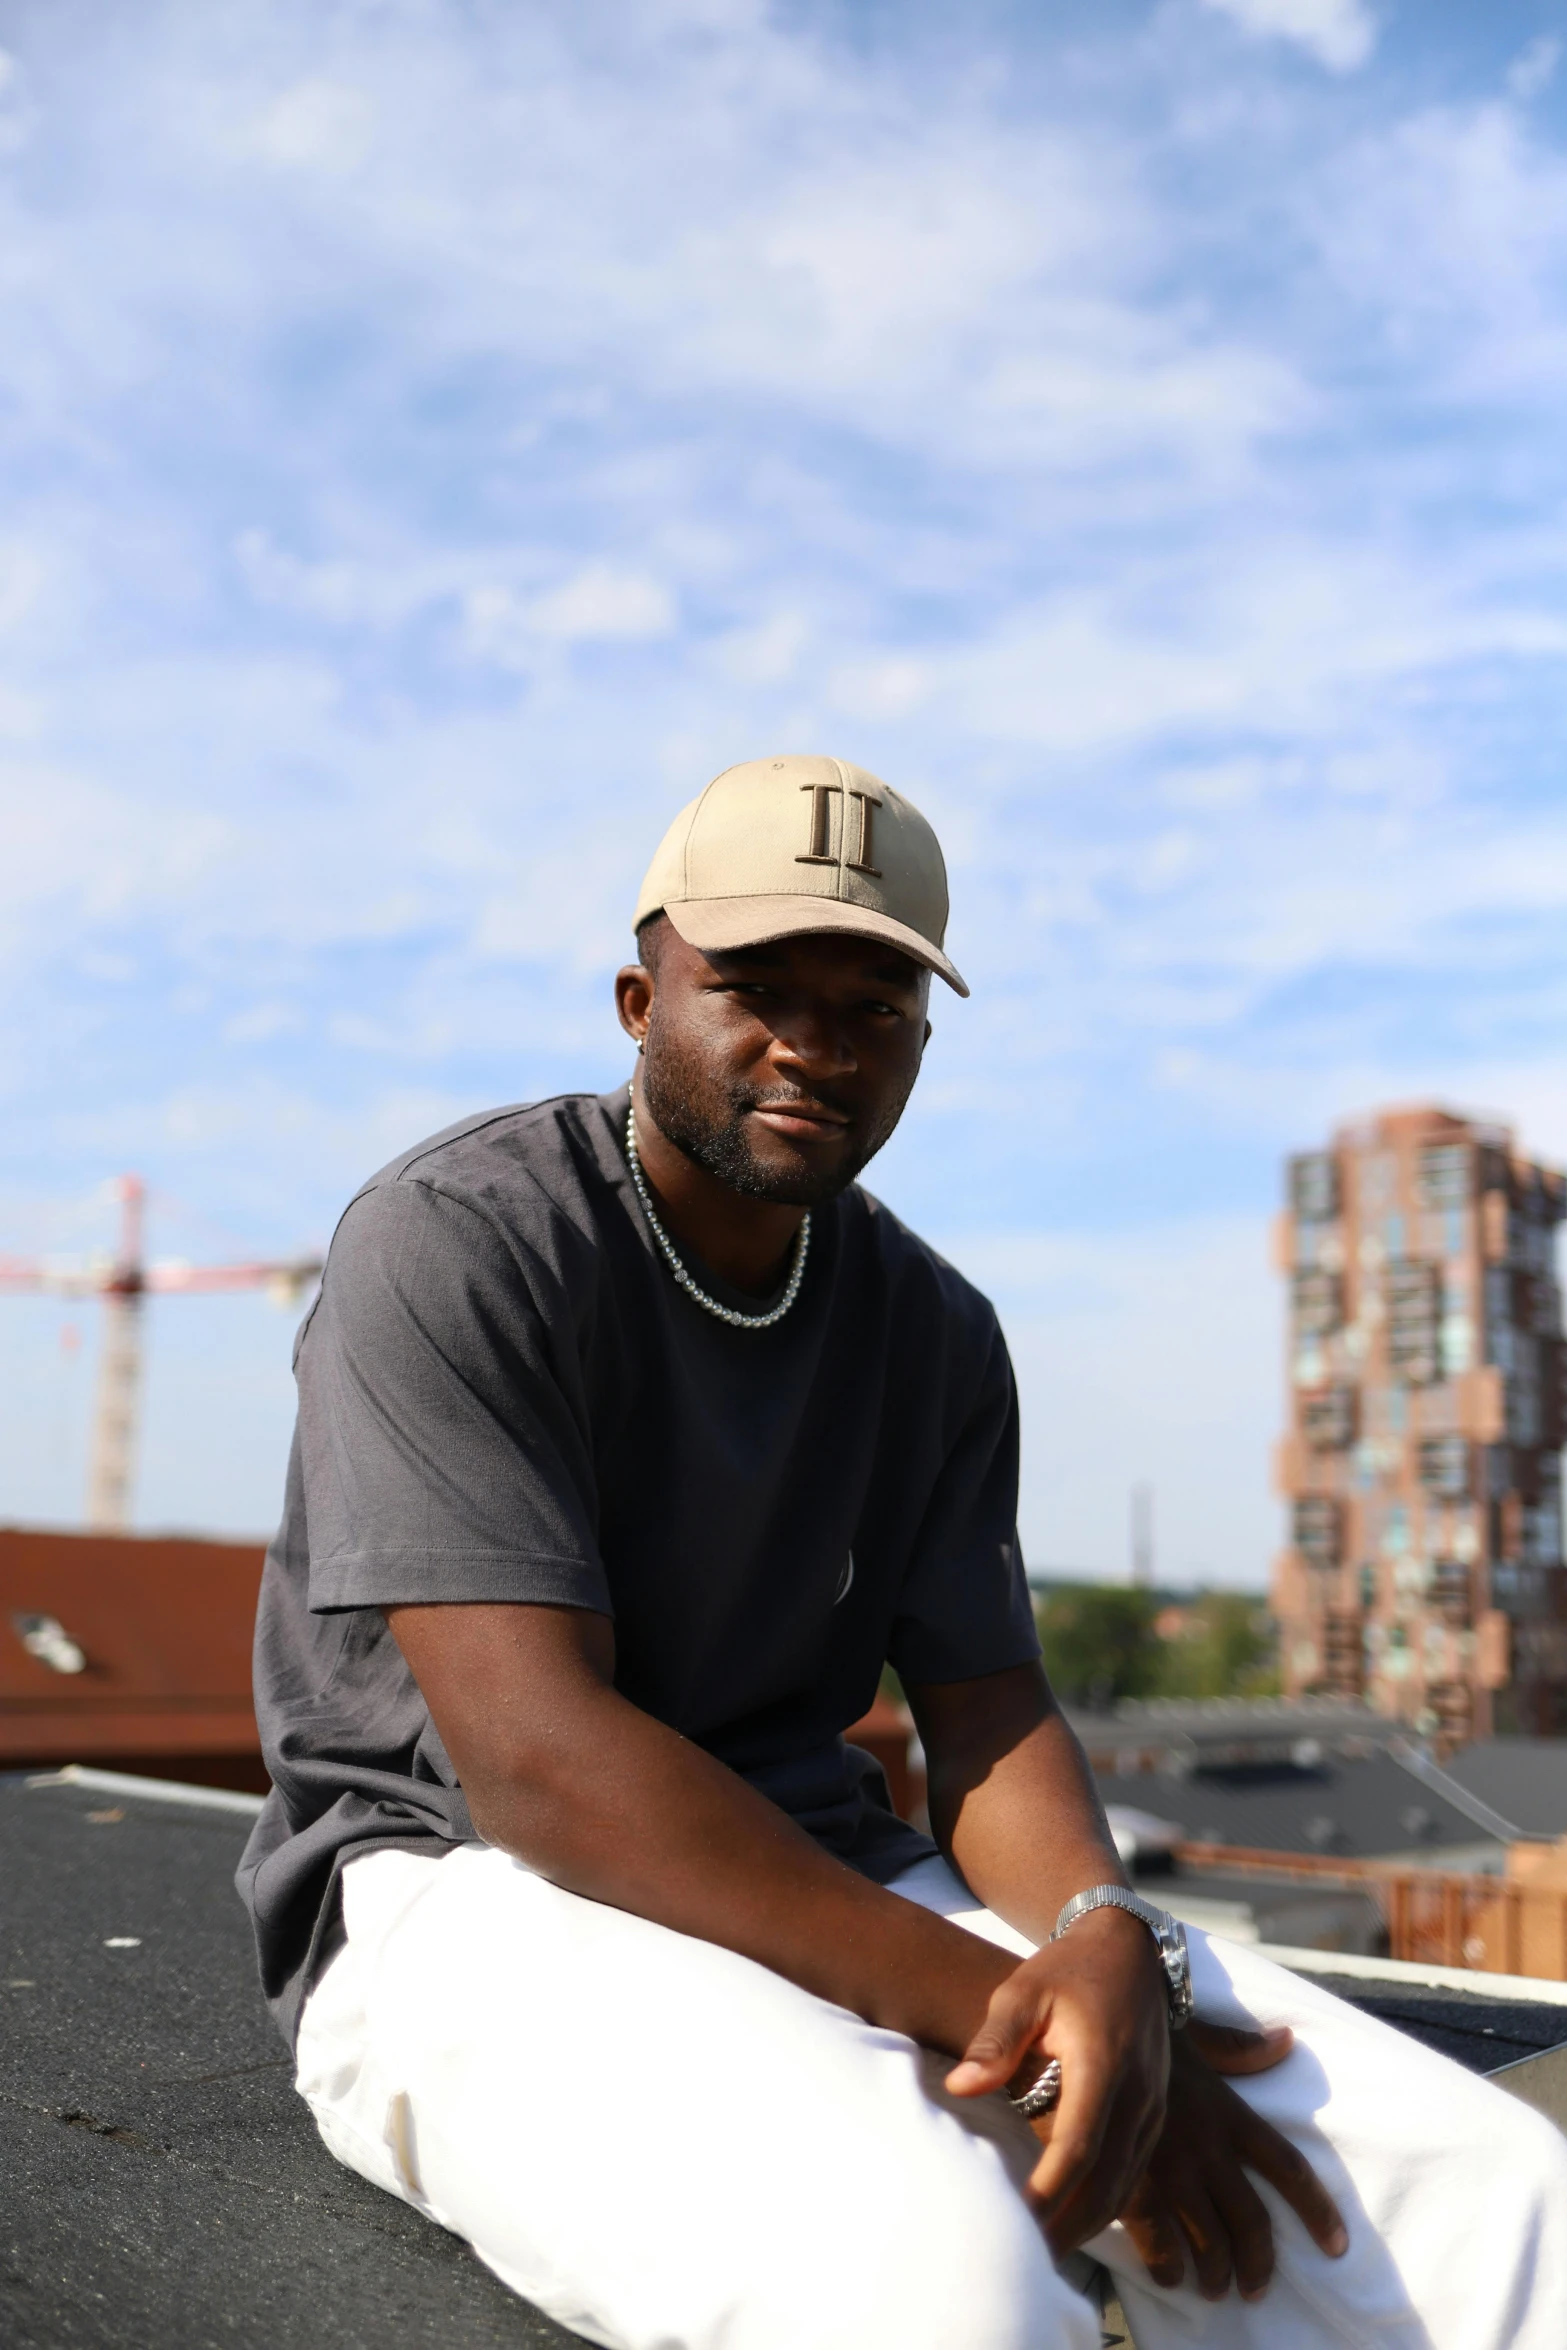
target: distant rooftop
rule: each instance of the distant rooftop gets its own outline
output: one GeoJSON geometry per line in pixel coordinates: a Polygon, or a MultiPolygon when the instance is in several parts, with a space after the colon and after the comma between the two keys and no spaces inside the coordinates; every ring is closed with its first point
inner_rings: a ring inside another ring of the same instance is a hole
{"type": "Polygon", "coordinates": [[[1205,1700],[1124,1700],[1110,1713],[1095,1713],[1066,1706],[1067,1717],[1096,1767],[1157,1768],[1176,1770],[1204,1763],[1288,1760],[1308,1766],[1327,1753],[1364,1756],[1408,1741],[1407,1728],[1359,1705],[1336,1699],[1230,1698],[1205,1700]]]}
{"type": "Polygon", "coordinates": [[[1567,1836],[1567,1738],[1497,1736],[1476,1742],[1455,1754],[1446,1765],[1447,1776],[1514,1824],[1523,1835],[1554,1838],[1567,1836]]]}
{"type": "Polygon", "coordinates": [[[1290,1850],[1262,1828],[1332,1811],[1311,1799],[1309,1786],[1335,1783],[1349,1765],[1380,1765],[1356,1779],[1344,1778],[1337,1825],[1349,1840],[1330,1848],[1367,1854],[1417,1846],[1472,1842],[1476,1834],[1499,1842],[1567,1836],[1567,1738],[1497,1736],[1475,1741],[1438,1767],[1402,1724],[1355,1703],[1331,1698],[1126,1701],[1107,1714],[1064,1709],[1110,1799],[1172,1818],[1180,1806],[1156,1799],[1148,1786],[1196,1774],[1211,1788],[1216,1774],[1252,1772],[1251,1786],[1272,1785],[1276,1801],[1246,1806],[1259,1832],[1225,1839],[1290,1850]],[[1365,1839],[1396,1831],[1400,1814],[1424,1808],[1434,1824],[1387,1847],[1365,1839]],[[1387,1790],[1387,1802],[1371,1798],[1373,1787],[1387,1790]],[[1451,1839],[1441,1824],[1452,1814],[1451,1839]]]}
{"type": "Polygon", "coordinates": [[[1190,1709],[1175,1709],[1155,1722],[1152,1708],[1134,1726],[1120,1716],[1098,1723],[1073,1722],[1084,1740],[1104,1802],[1169,1822],[1188,1841],[1325,1858],[1380,1859],[1472,1869],[1500,1869],[1507,1845],[1521,1833],[1516,1824],[1406,1741],[1395,1724],[1341,1710],[1303,1719],[1301,1708],[1281,1717],[1207,1715],[1194,1722],[1190,1709]]]}

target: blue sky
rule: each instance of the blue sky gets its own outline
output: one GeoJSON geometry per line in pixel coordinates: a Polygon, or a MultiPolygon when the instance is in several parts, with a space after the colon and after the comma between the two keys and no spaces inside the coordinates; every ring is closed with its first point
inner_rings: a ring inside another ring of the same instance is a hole
{"type": "MultiPolygon", "coordinates": [[[[1121,1572],[1131,1483],[1155,1482],[1160,1571],[1258,1583],[1279,1530],[1266,1456],[1279,1413],[1281,1318],[1265,1249],[1281,1154],[1372,1102],[1429,1095],[1511,1117],[1531,1147],[1565,1155],[1567,520],[1567,5],[1526,0],[1103,0],[1051,7],[353,0],[112,7],[0,0],[0,987],[0,1248],[65,1250],[107,1237],[104,1178],[133,1166],[155,1187],[153,1251],[202,1257],[323,1239],[355,1182],[401,1145],[471,1108],[623,1076],[608,996],[639,874],[669,814],[725,763],[776,748],[825,748],[881,772],[928,809],[947,843],[967,1004],[942,1001],[923,1087],[873,1184],[992,1291],[1012,1337],[1026,1404],[1026,1545],[1039,1563],[1121,1572]]],[[[261,1530],[274,1512],[290,1410],[287,1322],[258,1298],[155,1308],[141,1522],[261,1530]]],[[[78,1510],[94,1328],[90,1311],[0,1300],[0,1517],[67,1522],[78,1510]]]]}

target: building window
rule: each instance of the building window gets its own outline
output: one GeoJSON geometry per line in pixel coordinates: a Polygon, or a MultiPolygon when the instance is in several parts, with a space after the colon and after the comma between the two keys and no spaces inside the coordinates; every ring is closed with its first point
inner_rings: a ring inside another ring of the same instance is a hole
{"type": "Polygon", "coordinates": [[[1561,1563],[1562,1548],[1560,1503],[1559,1498],[1523,1512],[1523,1546],[1525,1558],[1532,1564],[1542,1567],[1554,1567],[1561,1563]]]}
{"type": "Polygon", "coordinates": [[[1325,1335],[1337,1329],[1342,1321],[1343,1284],[1338,1275],[1317,1268],[1296,1272],[1293,1283],[1293,1297],[1296,1328],[1301,1335],[1325,1335]]]}
{"type": "Polygon", "coordinates": [[[1387,1336],[1389,1364],[1403,1383],[1421,1385],[1432,1383],[1441,1375],[1440,1343],[1442,1298],[1439,1268],[1433,1264],[1408,1260],[1390,1265],[1387,1280],[1387,1336]]]}
{"type": "Polygon", "coordinates": [[[1299,1154],[1289,1162],[1290,1202],[1296,1217],[1304,1222],[1319,1223],[1332,1219],[1339,1212],[1339,1186],[1337,1160],[1331,1152],[1299,1154]]]}
{"type": "Polygon", "coordinates": [[[1311,1565],[1321,1567],[1338,1566],[1342,1553],[1342,1522],[1340,1506],[1333,1497],[1307,1494],[1296,1499],[1293,1511],[1294,1545],[1311,1565]]]}
{"type": "Polygon", "coordinates": [[[1417,1473],[1421,1487],[1433,1497],[1446,1500],[1459,1500],[1467,1497],[1470,1486],[1469,1446],[1460,1436],[1427,1437],[1419,1442],[1417,1454],[1417,1473]]]}
{"type": "Polygon", "coordinates": [[[1468,1629],[1471,1618],[1471,1600],[1470,1577],[1467,1567],[1456,1561],[1439,1561],[1432,1572],[1430,1596],[1444,1624],[1455,1629],[1468,1629]]]}
{"type": "Polygon", "coordinates": [[[1512,1365],[1506,1383],[1507,1436],[1516,1447],[1531,1448],[1540,1443],[1542,1422],[1539,1348],[1533,1341],[1515,1334],[1512,1365]]]}
{"type": "Polygon", "coordinates": [[[1436,1208],[1461,1209],[1468,1203],[1471,1184],[1471,1149],[1466,1143],[1427,1145],[1419,1153],[1416,1182],[1419,1196],[1424,1205],[1436,1208]]]}
{"type": "Polygon", "coordinates": [[[1317,1451],[1341,1450],[1351,1445],[1355,1432],[1355,1390],[1347,1386],[1337,1386],[1304,1395],[1301,1409],[1302,1429],[1308,1443],[1317,1451]]]}

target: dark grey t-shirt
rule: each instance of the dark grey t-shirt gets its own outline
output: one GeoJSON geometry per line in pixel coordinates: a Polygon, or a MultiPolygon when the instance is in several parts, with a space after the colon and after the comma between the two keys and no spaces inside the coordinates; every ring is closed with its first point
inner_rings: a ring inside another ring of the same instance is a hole
{"type": "MultiPolygon", "coordinates": [[[[729,1327],[687,1297],[657,1254],[626,1169],[624,1090],[498,1111],[467,1120],[397,1159],[354,1198],[335,1234],[319,1296],[295,1351],[300,1405],[282,1525],[264,1573],[254,1658],[258,1723],[274,1785],[238,1872],[256,1931],[264,1986],[286,2032],[293,2030],[346,1858],[379,1844],[437,1851],[475,1836],[452,1766],[380,1611],[399,1602],[542,1602],[580,1606],[614,1617],[619,1690],[739,1772],[843,1860],[883,1883],[934,1847],[891,1813],[876,1766],[841,1735],[871,1704],[884,1660],[912,1681],[951,1681],[1000,1670],[1038,1654],[1016,1532],[1017,1408],[1009,1359],[990,1304],[858,1186],[815,1214],[806,1277],[790,1314],[766,1332],[729,1327]]],[[[712,1295],[749,1313],[760,1305],[692,1265],[712,1295]]]]}

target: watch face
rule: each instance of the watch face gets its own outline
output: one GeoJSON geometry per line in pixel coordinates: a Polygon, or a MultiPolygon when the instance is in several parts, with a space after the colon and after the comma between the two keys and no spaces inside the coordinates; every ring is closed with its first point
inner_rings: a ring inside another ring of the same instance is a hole
{"type": "Polygon", "coordinates": [[[1189,1954],[1184,1931],[1178,1920],[1163,1912],[1156,1912],[1150,1920],[1157,1938],[1166,1984],[1172,2028],[1178,2028],[1188,2020],[1192,2009],[1192,1996],[1189,1954]]]}

